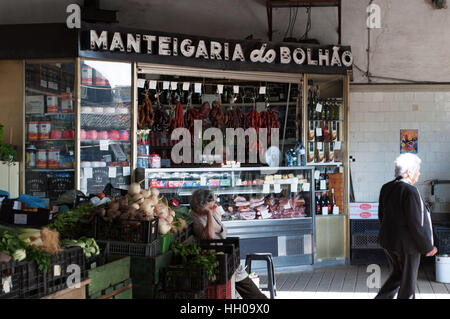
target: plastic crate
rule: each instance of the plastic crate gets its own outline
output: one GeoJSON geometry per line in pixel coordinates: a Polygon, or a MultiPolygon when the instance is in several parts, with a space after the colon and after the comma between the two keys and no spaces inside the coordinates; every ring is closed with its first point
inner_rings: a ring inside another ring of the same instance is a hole
{"type": "Polygon", "coordinates": [[[367,264],[365,265],[374,264],[381,264],[385,265],[389,263],[383,249],[352,249],[351,252],[351,258],[350,262],[352,265],[356,265],[367,264]]]}
{"type": "Polygon", "coordinates": [[[450,254],[450,229],[449,227],[441,226],[435,226],[434,229],[437,239],[437,243],[438,253],[441,254],[450,254]]]}
{"type": "Polygon", "coordinates": [[[179,242],[182,243],[186,241],[193,233],[193,224],[191,223],[187,225],[187,227],[181,230],[174,233],[173,234],[173,241],[179,242]]]}
{"type": "Polygon", "coordinates": [[[231,283],[230,279],[226,284],[220,285],[211,285],[207,287],[205,291],[205,295],[206,299],[232,299],[231,283]]]}
{"type": "Polygon", "coordinates": [[[38,227],[44,226],[49,224],[50,220],[50,210],[43,208],[35,208],[31,211],[20,210],[14,209],[14,205],[15,199],[5,199],[2,203],[0,213],[0,221],[7,224],[14,225],[38,227]]]}
{"type": "Polygon", "coordinates": [[[378,220],[351,220],[350,224],[351,226],[351,234],[376,234],[379,232],[380,224],[378,220]]]}
{"type": "Polygon", "coordinates": [[[86,279],[87,277],[85,258],[83,249],[79,247],[71,247],[63,250],[51,256],[51,267],[49,271],[45,274],[46,284],[46,295],[51,294],[63,289],[68,288],[68,277],[73,274],[73,270],[71,270],[69,266],[76,265],[80,267],[80,276],[81,274],[80,282],[86,279]]]}
{"type": "Polygon", "coordinates": [[[27,262],[16,262],[12,262],[4,263],[0,263],[0,277],[1,281],[0,292],[0,299],[12,299],[20,297],[21,287],[21,280],[26,267],[27,267],[27,262]]]}
{"type": "Polygon", "coordinates": [[[119,241],[131,243],[142,243],[146,244],[151,243],[157,239],[158,231],[158,219],[156,216],[152,221],[115,220],[112,222],[107,222],[100,217],[96,216],[94,220],[94,239],[103,240],[119,241]]]}
{"type": "Polygon", "coordinates": [[[203,248],[203,247],[206,248],[214,246],[212,245],[223,246],[232,245],[234,251],[233,251],[235,267],[236,270],[240,263],[240,238],[238,237],[229,237],[225,239],[203,240],[198,241],[199,246],[203,248]]]}
{"type": "Polygon", "coordinates": [[[234,247],[231,245],[219,246],[215,245],[205,246],[200,245],[201,249],[213,250],[217,252],[223,252],[223,254],[216,254],[217,264],[218,271],[214,279],[210,280],[210,284],[214,284],[218,285],[225,284],[230,280],[235,271],[237,266],[234,259],[234,247]]]}
{"type": "Polygon", "coordinates": [[[377,243],[378,235],[376,234],[355,234],[351,236],[352,238],[351,248],[356,249],[379,249],[382,247],[377,243]]]}
{"type": "Polygon", "coordinates": [[[206,271],[203,267],[182,267],[171,266],[162,269],[160,274],[162,279],[163,289],[165,291],[169,291],[178,290],[176,291],[186,290],[190,291],[197,290],[205,290],[208,285],[208,280],[207,276],[206,271]]]}
{"type": "Polygon", "coordinates": [[[116,241],[104,241],[98,240],[97,242],[105,245],[105,251],[107,255],[131,256],[138,257],[152,257],[156,256],[160,254],[160,240],[158,239],[148,244],[137,243],[133,243],[116,241]]]}

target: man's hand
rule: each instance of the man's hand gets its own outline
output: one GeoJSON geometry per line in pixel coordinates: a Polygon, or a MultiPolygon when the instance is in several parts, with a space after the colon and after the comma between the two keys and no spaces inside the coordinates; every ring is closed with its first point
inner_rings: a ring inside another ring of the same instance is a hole
{"type": "Polygon", "coordinates": [[[427,257],[432,256],[434,256],[438,251],[436,247],[434,247],[432,248],[434,249],[426,254],[427,257]]]}

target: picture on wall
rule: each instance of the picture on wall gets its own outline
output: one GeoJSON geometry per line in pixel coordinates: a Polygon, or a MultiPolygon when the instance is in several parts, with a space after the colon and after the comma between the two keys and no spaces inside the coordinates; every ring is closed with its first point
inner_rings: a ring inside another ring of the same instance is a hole
{"type": "Polygon", "coordinates": [[[418,131],[417,129],[413,130],[409,129],[402,129],[404,130],[400,130],[400,153],[418,153],[418,131]]]}

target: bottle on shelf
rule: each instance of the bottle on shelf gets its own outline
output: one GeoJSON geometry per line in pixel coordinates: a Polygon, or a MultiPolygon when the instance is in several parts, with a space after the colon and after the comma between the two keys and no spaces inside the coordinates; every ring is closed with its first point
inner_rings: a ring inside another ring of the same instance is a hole
{"type": "Polygon", "coordinates": [[[336,206],[335,196],[334,192],[334,188],[332,188],[332,196],[330,201],[331,203],[332,213],[333,213],[336,206]]]}
{"type": "Polygon", "coordinates": [[[322,200],[321,193],[318,193],[316,201],[316,213],[317,215],[321,215],[322,211],[322,200]]]}
{"type": "Polygon", "coordinates": [[[330,201],[328,196],[328,192],[325,192],[323,196],[322,207],[322,215],[328,215],[330,212],[330,201]]]}

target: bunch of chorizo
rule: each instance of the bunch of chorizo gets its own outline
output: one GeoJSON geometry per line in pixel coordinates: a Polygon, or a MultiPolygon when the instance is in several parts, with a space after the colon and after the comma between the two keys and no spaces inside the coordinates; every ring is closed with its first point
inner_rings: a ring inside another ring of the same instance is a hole
{"type": "Polygon", "coordinates": [[[152,127],[154,123],[155,115],[153,110],[151,101],[148,96],[149,95],[146,95],[141,106],[139,106],[138,119],[138,128],[140,129],[144,129],[142,128],[147,127],[151,128],[152,127]]]}

